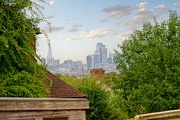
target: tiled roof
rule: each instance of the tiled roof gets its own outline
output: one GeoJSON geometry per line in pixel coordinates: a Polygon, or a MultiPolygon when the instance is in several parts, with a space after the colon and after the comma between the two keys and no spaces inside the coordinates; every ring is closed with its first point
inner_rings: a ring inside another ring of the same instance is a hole
{"type": "MultiPolygon", "coordinates": [[[[52,84],[50,92],[50,97],[53,98],[84,98],[87,96],[76,89],[66,83],[60,79],[58,77],[47,71],[46,73],[48,77],[52,80],[52,84]]],[[[47,80],[45,80],[45,83],[48,85],[51,83],[47,80]]]]}

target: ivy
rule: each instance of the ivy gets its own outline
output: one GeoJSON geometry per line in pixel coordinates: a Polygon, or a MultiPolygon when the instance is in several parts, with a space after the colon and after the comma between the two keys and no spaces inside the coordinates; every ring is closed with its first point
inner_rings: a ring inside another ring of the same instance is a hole
{"type": "MultiPolygon", "coordinates": [[[[46,97],[48,93],[49,89],[44,82],[44,78],[46,78],[44,71],[45,71],[45,68],[37,64],[36,58],[38,58],[35,51],[36,35],[38,23],[44,20],[42,13],[38,7],[39,5],[29,0],[22,1],[16,0],[6,1],[8,0],[1,0],[0,5],[0,87],[0,96],[3,97],[46,97]]],[[[40,2],[44,2],[43,0],[39,0],[40,2]]]]}

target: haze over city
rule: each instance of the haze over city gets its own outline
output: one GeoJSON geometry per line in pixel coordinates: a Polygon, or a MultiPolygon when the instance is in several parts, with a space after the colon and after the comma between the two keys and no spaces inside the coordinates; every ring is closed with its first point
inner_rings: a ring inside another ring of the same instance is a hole
{"type": "MultiPolygon", "coordinates": [[[[152,22],[155,17],[159,21],[165,20],[168,18],[169,10],[173,10],[180,11],[180,2],[177,0],[162,0],[164,1],[150,0],[145,1],[143,0],[125,0],[127,1],[119,0],[82,0],[45,0],[48,5],[43,4],[44,8],[43,13],[46,17],[52,17],[46,20],[51,23],[51,32],[49,32],[49,26],[45,23],[41,23],[39,27],[47,32],[49,38],[51,42],[52,54],[55,59],[59,59],[61,63],[62,61],[70,59],[83,61],[81,62],[86,63],[86,56],[93,53],[96,48],[96,43],[102,43],[107,46],[108,53],[111,52],[113,53],[114,49],[117,49],[117,45],[122,43],[135,29],[141,29],[143,22],[152,22]]],[[[39,56],[46,58],[48,53],[48,45],[46,37],[42,35],[38,35],[38,39],[37,52],[39,56]]]]}

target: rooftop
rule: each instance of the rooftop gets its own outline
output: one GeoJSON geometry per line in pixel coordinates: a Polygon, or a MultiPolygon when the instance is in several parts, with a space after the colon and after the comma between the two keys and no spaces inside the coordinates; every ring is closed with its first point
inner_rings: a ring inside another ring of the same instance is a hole
{"type": "MultiPolygon", "coordinates": [[[[47,70],[46,74],[48,77],[49,78],[52,80],[52,84],[50,92],[50,96],[48,97],[53,98],[86,98],[86,95],[82,93],[76,89],[69,85],[53,74],[48,71],[47,70]]],[[[45,79],[45,83],[48,85],[50,85],[50,81],[46,80],[45,79]]]]}

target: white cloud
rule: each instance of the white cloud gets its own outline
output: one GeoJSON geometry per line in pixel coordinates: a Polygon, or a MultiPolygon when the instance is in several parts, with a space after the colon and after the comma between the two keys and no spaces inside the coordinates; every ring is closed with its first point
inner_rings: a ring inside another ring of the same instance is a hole
{"type": "Polygon", "coordinates": [[[175,7],[180,7],[180,2],[177,2],[173,4],[175,7]]]}
{"type": "Polygon", "coordinates": [[[103,23],[108,21],[108,19],[107,18],[103,18],[99,20],[101,21],[99,22],[103,23]]]}
{"type": "Polygon", "coordinates": [[[145,22],[151,22],[154,18],[154,17],[158,18],[162,17],[163,14],[168,12],[168,7],[167,9],[164,5],[160,5],[151,10],[147,10],[146,8],[148,4],[146,3],[148,2],[144,2],[142,3],[141,3],[137,5],[135,6],[137,7],[135,7],[137,11],[136,12],[135,16],[131,17],[133,18],[131,19],[125,23],[118,23],[118,26],[124,28],[132,29],[136,29],[140,27],[145,22]]]}
{"type": "Polygon", "coordinates": [[[131,35],[131,32],[124,32],[126,33],[116,34],[115,38],[116,37],[118,39],[124,40],[129,38],[128,37],[131,35]]]}
{"type": "Polygon", "coordinates": [[[109,34],[110,33],[114,31],[112,29],[100,28],[99,29],[91,31],[87,36],[87,38],[92,39],[99,38],[109,34]]]}
{"type": "Polygon", "coordinates": [[[49,25],[45,25],[42,27],[42,31],[43,30],[48,33],[50,33],[60,31],[64,29],[64,27],[58,27],[49,25]]]}
{"type": "Polygon", "coordinates": [[[53,5],[55,2],[55,0],[50,0],[49,5],[53,5]]]}
{"type": "Polygon", "coordinates": [[[141,11],[137,13],[136,16],[134,16],[131,20],[124,24],[124,26],[130,29],[135,29],[141,26],[144,22],[148,22],[152,20],[153,18],[153,13],[150,11],[141,11]]]}
{"type": "Polygon", "coordinates": [[[79,31],[79,28],[83,26],[81,25],[77,24],[75,25],[74,25],[67,31],[71,32],[75,32],[79,31]]]}
{"type": "Polygon", "coordinates": [[[61,27],[51,26],[51,31],[54,32],[59,31],[64,29],[64,27],[61,27]]]}
{"type": "Polygon", "coordinates": [[[155,12],[159,13],[163,13],[168,12],[168,7],[167,9],[164,5],[160,5],[158,6],[154,9],[152,10],[155,12]]]}
{"type": "Polygon", "coordinates": [[[124,24],[120,24],[120,27],[128,28],[129,29],[134,29],[139,27],[144,23],[142,22],[146,22],[149,21],[153,19],[153,12],[151,11],[147,11],[146,8],[148,4],[147,2],[143,2],[139,3],[139,4],[135,6],[136,11],[137,9],[136,13],[137,12],[135,16],[130,20],[124,24]]]}
{"type": "Polygon", "coordinates": [[[139,4],[136,6],[137,11],[145,11],[147,6],[147,2],[143,2],[139,4]]]}
{"type": "Polygon", "coordinates": [[[99,29],[90,31],[88,30],[82,30],[80,31],[78,36],[76,36],[65,39],[65,41],[73,41],[78,40],[87,39],[87,38],[92,40],[93,39],[104,37],[104,36],[109,34],[113,32],[113,30],[112,29],[100,28],[99,29]]]}
{"type": "Polygon", "coordinates": [[[80,40],[84,38],[84,36],[80,35],[81,36],[76,36],[69,38],[68,38],[64,41],[71,41],[80,40]]]}
{"type": "Polygon", "coordinates": [[[90,31],[88,30],[81,30],[80,33],[82,35],[86,34],[90,31]]]}
{"type": "Polygon", "coordinates": [[[86,35],[90,32],[87,30],[82,30],[80,31],[78,36],[75,36],[65,39],[65,41],[70,41],[81,40],[86,38],[86,35]]]}
{"type": "MultiPolygon", "coordinates": [[[[168,12],[168,8],[163,5],[156,6],[156,7],[150,10],[147,10],[148,3],[146,2],[142,2],[134,6],[128,6],[118,5],[110,7],[105,8],[100,11],[107,14],[109,18],[113,18],[117,20],[119,20],[127,16],[132,18],[124,23],[118,21],[117,25],[122,28],[133,29],[138,29],[142,26],[144,22],[151,22],[154,18],[154,17],[158,19],[159,18],[163,18],[163,14],[168,12]],[[133,14],[132,13],[132,12],[136,14],[135,15],[133,14]]],[[[178,2],[173,5],[177,6],[180,6],[180,2],[178,2]]],[[[109,20],[107,19],[101,19],[100,22],[103,22],[109,20]]]]}
{"type": "Polygon", "coordinates": [[[118,5],[114,6],[102,9],[101,12],[103,12],[107,14],[109,14],[107,15],[111,18],[117,19],[120,19],[127,16],[131,14],[131,13],[134,8],[130,6],[129,6],[118,5]]]}

